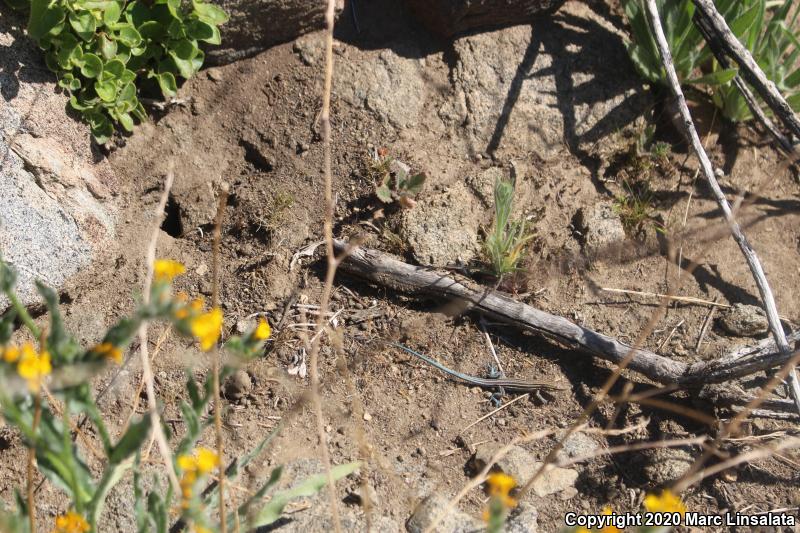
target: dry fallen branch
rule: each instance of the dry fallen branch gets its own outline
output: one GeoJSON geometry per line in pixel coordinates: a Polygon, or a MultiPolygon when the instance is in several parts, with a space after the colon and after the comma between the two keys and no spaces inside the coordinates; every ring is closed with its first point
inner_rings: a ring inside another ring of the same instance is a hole
{"type": "MultiPolygon", "coordinates": [[[[488,315],[498,321],[520,329],[541,335],[560,344],[617,364],[621,363],[632,350],[633,355],[628,368],[642,374],[659,383],[692,386],[723,382],[782,365],[792,357],[791,353],[781,354],[772,340],[764,340],[754,346],[744,347],[713,361],[686,364],[657,354],[648,350],[634,348],[613,338],[515,300],[500,293],[484,287],[470,287],[467,280],[460,281],[427,268],[408,264],[377,250],[358,248],[352,250],[339,267],[344,271],[408,294],[431,296],[447,301],[464,302],[471,310],[488,315]]],[[[342,241],[335,241],[336,252],[341,253],[349,247],[342,241]]],[[[795,332],[788,339],[793,342],[800,340],[800,332],[795,332]]]]}
{"type": "MultiPolygon", "coordinates": [[[[663,31],[655,0],[646,0],[646,10],[671,90],[676,99],[686,136],[699,160],[702,173],[720,208],[733,236],[746,260],[759,291],[772,333],[778,348],[782,355],[790,357],[791,350],[782,327],[773,295],[760,261],[735,218],[730,206],[716,179],[711,162],[706,153],[695,128],[684,97],[673,63],[672,57],[663,31]]],[[[698,11],[720,37],[725,45],[727,50],[739,64],[745,76],[759,91],[761,95],[775,112],[800,138],[800,124],[791,109],[772,83],[767,79],[755,63],[749,53],[733,35],[724,20],[714,7],[710,0],[693,0],[698,7],[698,11]]],[[[793,368],[789,375],[790,391],[800,412],[800,383],[793,368]]]]}

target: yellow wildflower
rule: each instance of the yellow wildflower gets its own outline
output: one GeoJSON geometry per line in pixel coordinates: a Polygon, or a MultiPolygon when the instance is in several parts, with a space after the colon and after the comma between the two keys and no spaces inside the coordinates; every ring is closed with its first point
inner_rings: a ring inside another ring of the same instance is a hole
{"type": "Polygon", "coordinates": [[[91,348],[90,352],[98,357],[112,360],[118,364],[122,363],[122,351],[112,343],[107,342],[103,342],[91,348]]]}
{"type": "Polygon", "coordinates": [[[4,361],[12,364],[17,362],[20,356],[21,352],[19,348],[15,346],[8,346],[0,352],[4,361]]]}
{"type": "Polygon", "coordinates": [[[162,281],[171,282],[175,277],[184,273],[186,269],[182,263],[173,260],[165,259],[157,259],[154,263],[153,267],[154,269],[154,276],[157,281],[162,281]]]}
{"type": "Polygon", "coordinates": [[[505,508],[512,508],[517,505],[517,501],[508,494],[517,486],[516,481],[510,476],[501,472],[497,472],[489,475],[487,479],[488,488],[489,488],[488,492],[490,496],[499,498],[505,508]]]}
{"type": "Polygon", "coordinates": [[[43,378],[52,372],[51,360],[50,355],[46,350],[38,354],[31,343],[26,343],[22,348],[22,354],[17,365],[17,371],[20,376],[28,382],[28,386],[31,392],[38,392],[43,378]]]}
{"type": "MultiPolygon", "coordinates": [[[[612,533],[623,532],[624,530],[617,527],[613,525],[607,525],[600,529],[601,533],[612,533]]],[[[614,513],[611,507],[605,506],[600,514],[605,515],[610,515],[614,513]]]]}
{"type": "Polygon", "coordinates": [[[195,457],[188,455],[180,455],[177,459],[177,463],[180,470],[186,472],[190,472],[196,470],[196,461],[195,457]]]}
{"type": "Polygon", "coordinates": [[[212,530],[203,526],[195,524],[193,527],[193,533],[212,533],[212,530]]]}
{"type": "Polygon", "coordinates": [[[674,495],[670,490],[666,489],[658,497],[654,494],[648,494],[644,500],[644,505],[647,510],[654,513],[671,513],[678,512],[682,515],[687,511],[685,506],[678,496],[674,495]]]}
{"type": "Polygon", "coordinates": [[[257,340],[262,341],[268,339],[271,335],[271,328],[268,322],[263,318],[261,318],[255,330],[253,335],[257,340]]]}
{"type": "Polygon", "coordinates": [[[214,470],[219,464],[219,457],[215,451],[202,447],[197,449],[197,456],[196,461],[197,469],[200,474],[206,474],[214,470]]]}
{"type": "Polygon", "coordinates": [[[180,455],[177,459],[177,463],[179,468],[183,473],[180,483],[182,496],[182,501],[181,505],[184,510],[190,508],[190,501],[194,494],[193,490],[195,482],[198,480],[198,476],[202,476],[211,472],[220,464],[218,455],[211,449],[201,447],[196,450],[195,455],[180,455]]]}
{"type": "Polygon", "coordinates": [[[87,521],[79,514],[73,511],[70,511],[65,514],[56,517],[55,526],[51,533],[85,533],[89,531],[90,527],[87,521]]]}
{"type": "Polygon", "coordinates": [[[223,315],[221,309],[217,308],[213,308],[208,312],[202,314],[193,319],[190,325],[191,333],[199,340],[202,350],[207,351],[212,348],[220,337],[223,320],[223,315]]]}

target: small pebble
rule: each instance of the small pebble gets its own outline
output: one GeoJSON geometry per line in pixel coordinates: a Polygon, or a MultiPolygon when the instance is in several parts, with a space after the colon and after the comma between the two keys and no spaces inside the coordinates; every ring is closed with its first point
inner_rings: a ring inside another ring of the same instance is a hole
{"type": "Polygon", "coordinates": [[[371,415],[367,412],[365,412],[363,416],[363,419],[366,421],[371,421],[372,419],[372,415],[371,415]]]}

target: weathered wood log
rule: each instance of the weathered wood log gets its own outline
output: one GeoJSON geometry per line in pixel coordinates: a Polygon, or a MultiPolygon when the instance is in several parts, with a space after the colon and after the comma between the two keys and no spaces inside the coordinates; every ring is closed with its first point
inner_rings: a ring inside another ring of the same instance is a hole
{"type": "Polygon", "coordinates": [[[471,30],[496,26],[523,24],[530,21],[534,16],[552,13],[563,4],[565,0],[405,0],[412,12],[428,29],[442,36],[448,37],[471,30]]]}
{"type": "MultiPolygon", "coordinates": [[[[499,321],[525,331],[535,333],[580,352],[619,364],[633,351],[633,356],[627,368],[644,375],[656,382],[684,386],[699,386],[709,383],[719,383],[785,364],[795,353],[782,354],[777,348],[773,340],[764,340],[754,346],[743,347],[717,360],[688,365],[645,349],[635,348],[608,336],[515,300],[505,295],[485,287],[475,287],[467,280],[458,281],[452,277],[428,268],[408,264],[380,251],[363,248],[352,248],[339,267],[343,271],[407,294],[435,297],[446,302],[456,301],[465,303],[469,310],[485,314],[499,321]]],[[[345,242],[336,240],[335,248],[338,255],[349,248],[345,242]]],[[[800,331],[788,336],[791,342],[800,342],[800,331]]]]}

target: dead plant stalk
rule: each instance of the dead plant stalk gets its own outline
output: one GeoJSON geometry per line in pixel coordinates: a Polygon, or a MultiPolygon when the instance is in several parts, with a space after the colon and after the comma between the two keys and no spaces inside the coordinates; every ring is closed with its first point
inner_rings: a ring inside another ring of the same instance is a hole
{"type": "MultiPolygon", "coordinates": [[[[212,353],[213,365],[214,423],[216,443],[216,449],[219,460],[218,475],[218,500],[220,524],[220,533],[227,533],[225,498],[225,485],[224,448],[222,426],[220,388],[220,352],[219,347],[215,346],[212,353]]],[[[219,304],[219,275],[221,228],[228,196],[227,185],[221,189],[214,226],[212,256],[212,308],[217,308],[219,304]]],[[[235,513],[237,519],[239,513],[235,513]]]]}
{"type": "Polygon", "coordinates": [[[323,133],[324,157],[324,233],[327,261],[327,271],[316,322],[316,331],[311,344],[310,357],[310,372],[312,400],[316,417],[318,438],[323,464],[326,470],[329,501],[334,528],[337,533],[342,531],[338,509],[331,464],[324,427],[324,422],[320,392],[319,367],[319,356],[322,335],[318,334],[327,326],[326,314],[328,310],[337,264],[334,254],[333,239],[333,224],[334,208],[332,188],[330,108],[333,70],[333,40],[335,0],[326,0],[325,21],[326,25],[324,87],[322,101],[321,122],[323,133]]]}
{"type": "MultiPolygon", "coordinates": [[[[148,320],[143,320],[138,331],[140,347],[140,356],[142,368],[142,379],[145,384],[153,434],[165,464],[167,474],[175,492],[180,495],[180,485],[172,459],[172,453],[162,426],[160,414],[158,413],[153,374],[148,353],[148,320]]],[[[165,208],[174,179],[175,178],[171,167],[166,177],[161,197],[156,209],[152,235],[146,251],[146,273],[142,297],[144,305],[148,304],[153,277],[157,243],[165,208]]]]}

